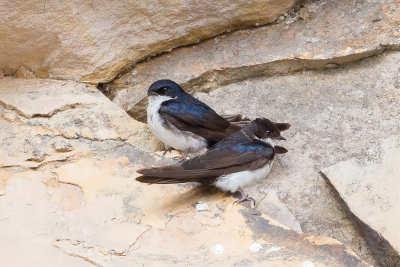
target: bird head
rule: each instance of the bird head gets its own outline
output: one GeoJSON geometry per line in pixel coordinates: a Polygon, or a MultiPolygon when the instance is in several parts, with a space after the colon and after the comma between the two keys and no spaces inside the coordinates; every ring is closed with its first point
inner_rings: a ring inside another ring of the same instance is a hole
{"type": "Polygon", "coordinates": [[[178,97],[187,93],[176,83],[170,80],[159,80],[155,82],[149,87],[147,95],[150,96],[168,96],[174,98],[178,97]]]}
{"type": "Polygon", "coordinates": [[[283,131],[289,129],[291,125],[288,123],[275,123],[267,119],[263,118],[257,118],[251,122],[249,126],[256,137],[260,139],[264,139],[268,138],[282,140],[286,140],[285,138],[281,136],[281,131],[283,131]]]}

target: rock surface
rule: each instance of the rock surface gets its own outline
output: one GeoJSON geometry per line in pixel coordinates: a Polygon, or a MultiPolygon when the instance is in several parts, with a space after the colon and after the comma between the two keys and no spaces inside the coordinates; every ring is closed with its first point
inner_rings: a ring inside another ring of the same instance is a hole
{"type": "MultiPolygon", "coordinates": [[[[293,126],[283,135],[289,140],[279,143],[288,148],[289,152],[281,156],[270,176],[248,191],[258,202],[262,200],[266,190],[275,190],[278,196],[296,218],[305,233],[317,233],[333,237],[347,244],[352,244],[352,248],[365,259],[371,253],[358,245],[365,244],[363,240],[357,237],[358,226],[355,230],[348,221],[349,216],[341,212],[342,208],[335,202],[335,197],[320,175],[319,170],[333,165],[338,162],[363,154],[371,147],[379,144],[380,140],[398,133],[400,129],[400,95],[399,84],[400,52],[388,52],[338,69],[319,71],[310,71],[284,76],[263,77],[231,84],[207,93],[199,92],[194,95],[208,104],[218,112],[234,114],[241,113],[251,118],[262,116],[281,121],[290,122],[293,126]],[[362,248],[359,252],[356,247],[362,248]],[[280,170],[279,174],[274,172],[280,170]]],[[[399,160],[394,156],[393,160],[399,160]]]]}
{"type": "Polygon", "coordinates": [[[54,78],[71,79],[93,83],[109,81],[125,68],[139,61],[182,45],[191,44],[210,37],[237,29],[274,22],[278,16],[293,8],[296,0],[277,0],[227,1],[156,1],[151,3],[140,1],[107,1],[103,0],[89,1],[76,0],[65,2],[50,0],[36,0],[22,1],[0,0],[0,23],[0,68],[11,75],[21,66],[35,73],[40,77],[49,75],[54,78]]]}
{"type": "Polygon", "coordinates": [[[1,265],[10,266],[134,266],[138,265],[217,266],[396,266],[400,264],[398,237],[398,172],[400,116],[400,32],[400,4],[399,0],[349,1],[305,1],[281,16],[271,25],[234,32],[188,46],[175,49],[232,30],[266,24],[291,8],[296,1],[207,2],[201,1],[143,3],[128,1],[83,3],[79,0],[61,4],[52,0],[16,2],[0,0],[0,98],[0,237],[1,265]],[[258,201],[256,207],[262,216],[252,216],[247,206],[232,206],[234,198],[211,188],[199,188],[194,185],[143,185],[134,180],[138,168],[172,163],[177,151],[162,156],[160,143],[151,136],[146,125],[128,116],[121,106],[134,118],[143,121],[146,90],[150,83],[161,78],[175,79],[186,89],[221,113],[240,113],[251,118],[262,116],[292,124],[291,130],[285,132],[286,142],[279,142],[290,151],[278,157],[269,176],[245,190],[258,201]],[[96,86],[70,81],[55,81],[47,78],[72,79],[94,83],[108,81],[118,75],[116,80],[96,86]],[[152,56],[173,49],[171,53],[152,56]],[[22,79],[3,78],[14,75],[22,79]]]}
{"type": "Polygon", "coordinates": [[[277,221],[281,224],[294,230],[298,232],[302,232],[301,226],[298,221],[295,217],[288,209],[284,203],[281,200],[280,201],[275,191],[271,190],[265,196],[258,205],[258,209],[267,214],[273,219],[277,221]]]}
{"type": "Polygon", "coordinates": [[[154,138],[150,136],[146,125],[131,119],[127,114],[106,98],[93,86],[66,81],[57,81],[38,79],[17,79],[5,78],[0,80],[0,141],[0,157],[2,166],[20,166],[26,168],[37,168],[50,162],[65,161],[69,159],[80,158],[94,149],[106,149],[108,145],[128,144],[146,151],[156,150],[158,144],[154,138]]]}
{"type": "MultiPolygon", "coordinates": [[[[141,148],[152,149],[141,144],[150,143],[143,124],[135,121],[93,87],[76,83],[35,79],[30,80],[5,78],[0,81],[1,94],[0,121],[1,134],[0,179],[0,249],[2,253],[1,263],[6,266],[53,266],[57,265],[80,266],[126,266],[139,265],[150,266],[169,265],[213,266],[229,265],[252,266],[369,266],[338,240],[322,236],[298,233],[270,218],[267,212],[261,216],[253,216],[245,206],[232,205],[233,198],[211,188],[200,188],[190,185],[148,185],[135,182],[136,170],[144,166],[167,164],[172,161],[157,154],[145,152],[141,148]],[[205,208],[195,208],[201,202],[205,208]],[[24,257],[19,256],[24,250],[24,257]]],[[[285,170],[277,168],[274,175],[279,175],[285,170]]]]}
{"type": "Polygon", "coordinates": [[[337,1],[307,1],[299,12],[293,14],[280,23],[256,29],[239,31],[226,36],[222,36],[203,42],[198,45],[176,49],[171,53],[162,55],[147,62],[143,62],[111,83],[105,86],[103,90],[117,103],[130,113],[134,117],[145,122],[144,109],[146,102],[142,100],[146,95],[147,89],[152,82],[162,78],[168,78],[180,83],[187,91],[207,91],[225,84],[258,76],[266,76],[291,73],[308,69],[335,68],[346,63],[352,62],[381,52],[386,49],[396,49],[400,47],[400,1],[354,1],[341,0],[337,1]]]}
{"type": "MultiPolygon", "coordinates": [[[[347,205],[349,210],[360,220],[366,224],[362,229],[364,233],[368,233],[367,226],[377,232],[378,240],[372,240],[372,236],[366,235],[367,241],[373,250],[380,252],[381,257],[397,259],[397,265],[400,265],[400,232],[398,228],[400,224],[400,194],[400,167],[399,163],[400,155],[400,136],[396,135],[388,138],[378,145],[366,147],[365,153],[351,159],[336,164],[322,170],[331,185],[335,188],[347,205]],[[389,245],[384,248],[382,237],[388,241],[389,245]]],[[[386,261],[389,266],[391,261],[386,261]]]]}

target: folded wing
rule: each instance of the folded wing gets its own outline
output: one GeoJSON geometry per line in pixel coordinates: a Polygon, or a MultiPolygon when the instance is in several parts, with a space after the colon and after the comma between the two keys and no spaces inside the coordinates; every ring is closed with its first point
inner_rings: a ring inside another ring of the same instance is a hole
{"type": "Polygon", "coordinates": [[[187,127],[203,127],[210,130],[219,131],[223,130],[229,127],[229,122],[220,116],[213,110],[205,104],[193,103],[188,102],[175,99],[171,99],[171,100],[163,102],[160,108],[159,113],[164,117],[172,117],[178,120],[187,125],[187,127]]]}
{"type": "Polygon", "coordinates": [[[255,144],[240,144],[229,149],[216,149],[208,151],[206,154],[188,160],[181,164],[170,165],[164,167],[150,168],[138,170],[138,173],[145,175],[136,179],[139,181],[146,183],[168,183],[201,182],[205,180],[210,181],[210,178],[216,178],[220,176],[242,171],[257,169],[265,165],[268,161],[272,159],[274,155],[274,151],[272,147],[267,144],[255,144]]]}

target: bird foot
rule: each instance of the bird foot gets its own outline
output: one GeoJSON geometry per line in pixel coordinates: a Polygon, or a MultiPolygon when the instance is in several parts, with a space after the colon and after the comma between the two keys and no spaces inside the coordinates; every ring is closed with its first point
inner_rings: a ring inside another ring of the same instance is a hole
{"type": "Polygon", "coordinates": [[[241,195],[240,199],[237,200],[233,202],[233,205],[239,203],[246,201],[250,201],[250,208],[249,206],[250,212],[254,215],[261,215],[261,212],[257,211],[255,207],[256,206],[256,202],[254,198],[250,197],[249,195],[244,193],[243,189],[240,187],[239,186],[238,191],[241,195]],[[251,203],[253,203],[254,208],[251,207],[251,203]]]}
{"type": "Polygon", "coordinates": [[[247,194],[246,195],[241,187],[239,187],[237,191],[241,194],[241,195],[240,199],[236,200],[233,204],[240,203],[247,200],[247,201],[251,201],[255,207],[256,203],[255,199],[251,197],[247,194]]]}
{"type": "Polygon", "coordinates": [[[188,152],[185,152],[184,155],[183,155],[180,157],[175,157],[172,159],[177,160],[178,160],[178,163],[181,163],[188,158],[188,152]]]}

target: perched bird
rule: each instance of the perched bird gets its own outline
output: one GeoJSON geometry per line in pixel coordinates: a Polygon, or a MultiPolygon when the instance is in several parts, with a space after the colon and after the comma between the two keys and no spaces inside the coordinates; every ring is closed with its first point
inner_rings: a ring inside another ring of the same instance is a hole
{"type": "Polygon", "coordinates": [[[166,145],[168,150],[175,149],[179,150],[184,153],[182,160],[186,158],[188,153],[198,152],[203,149],[211,146],[224,138],[241,129],[240,123],[231,123],[227,120],[238,120],[238,116],[226,116],[226,118],[219,115],[212,109],[204,103],[198,100],[187,93],[176,83],[170,80],[160,80],[153,83],[148,89],[149,103],[147,109],[147,121],[150,129],[155,136],[166,145]]]}
{"type": "Polygon", "coordinates": [[[177,164],[161,167],[140,169],[137,172],[143,175],[135,179],[140,182],[152,184],[168,184],[192,182],[199,182],[205,185],[213,185],[227,192],[229,191],[233,193],[239,191],[242,197],[236,202],[241,202],[245,200],[250,200],[255,204],[254,199],[245,194],[242,187],[257,181],[267,176],[272,166],[275,155],[288,152],[284,147],[274,145],[272,139],[284,139],[280,134],[281,131],[287,130],[291,125],[287,123],[276,123],[264,118],[257,118],[237,132],[219,142],[212,147],[204,154],[185,161],[181,164],[177,164]]]}

